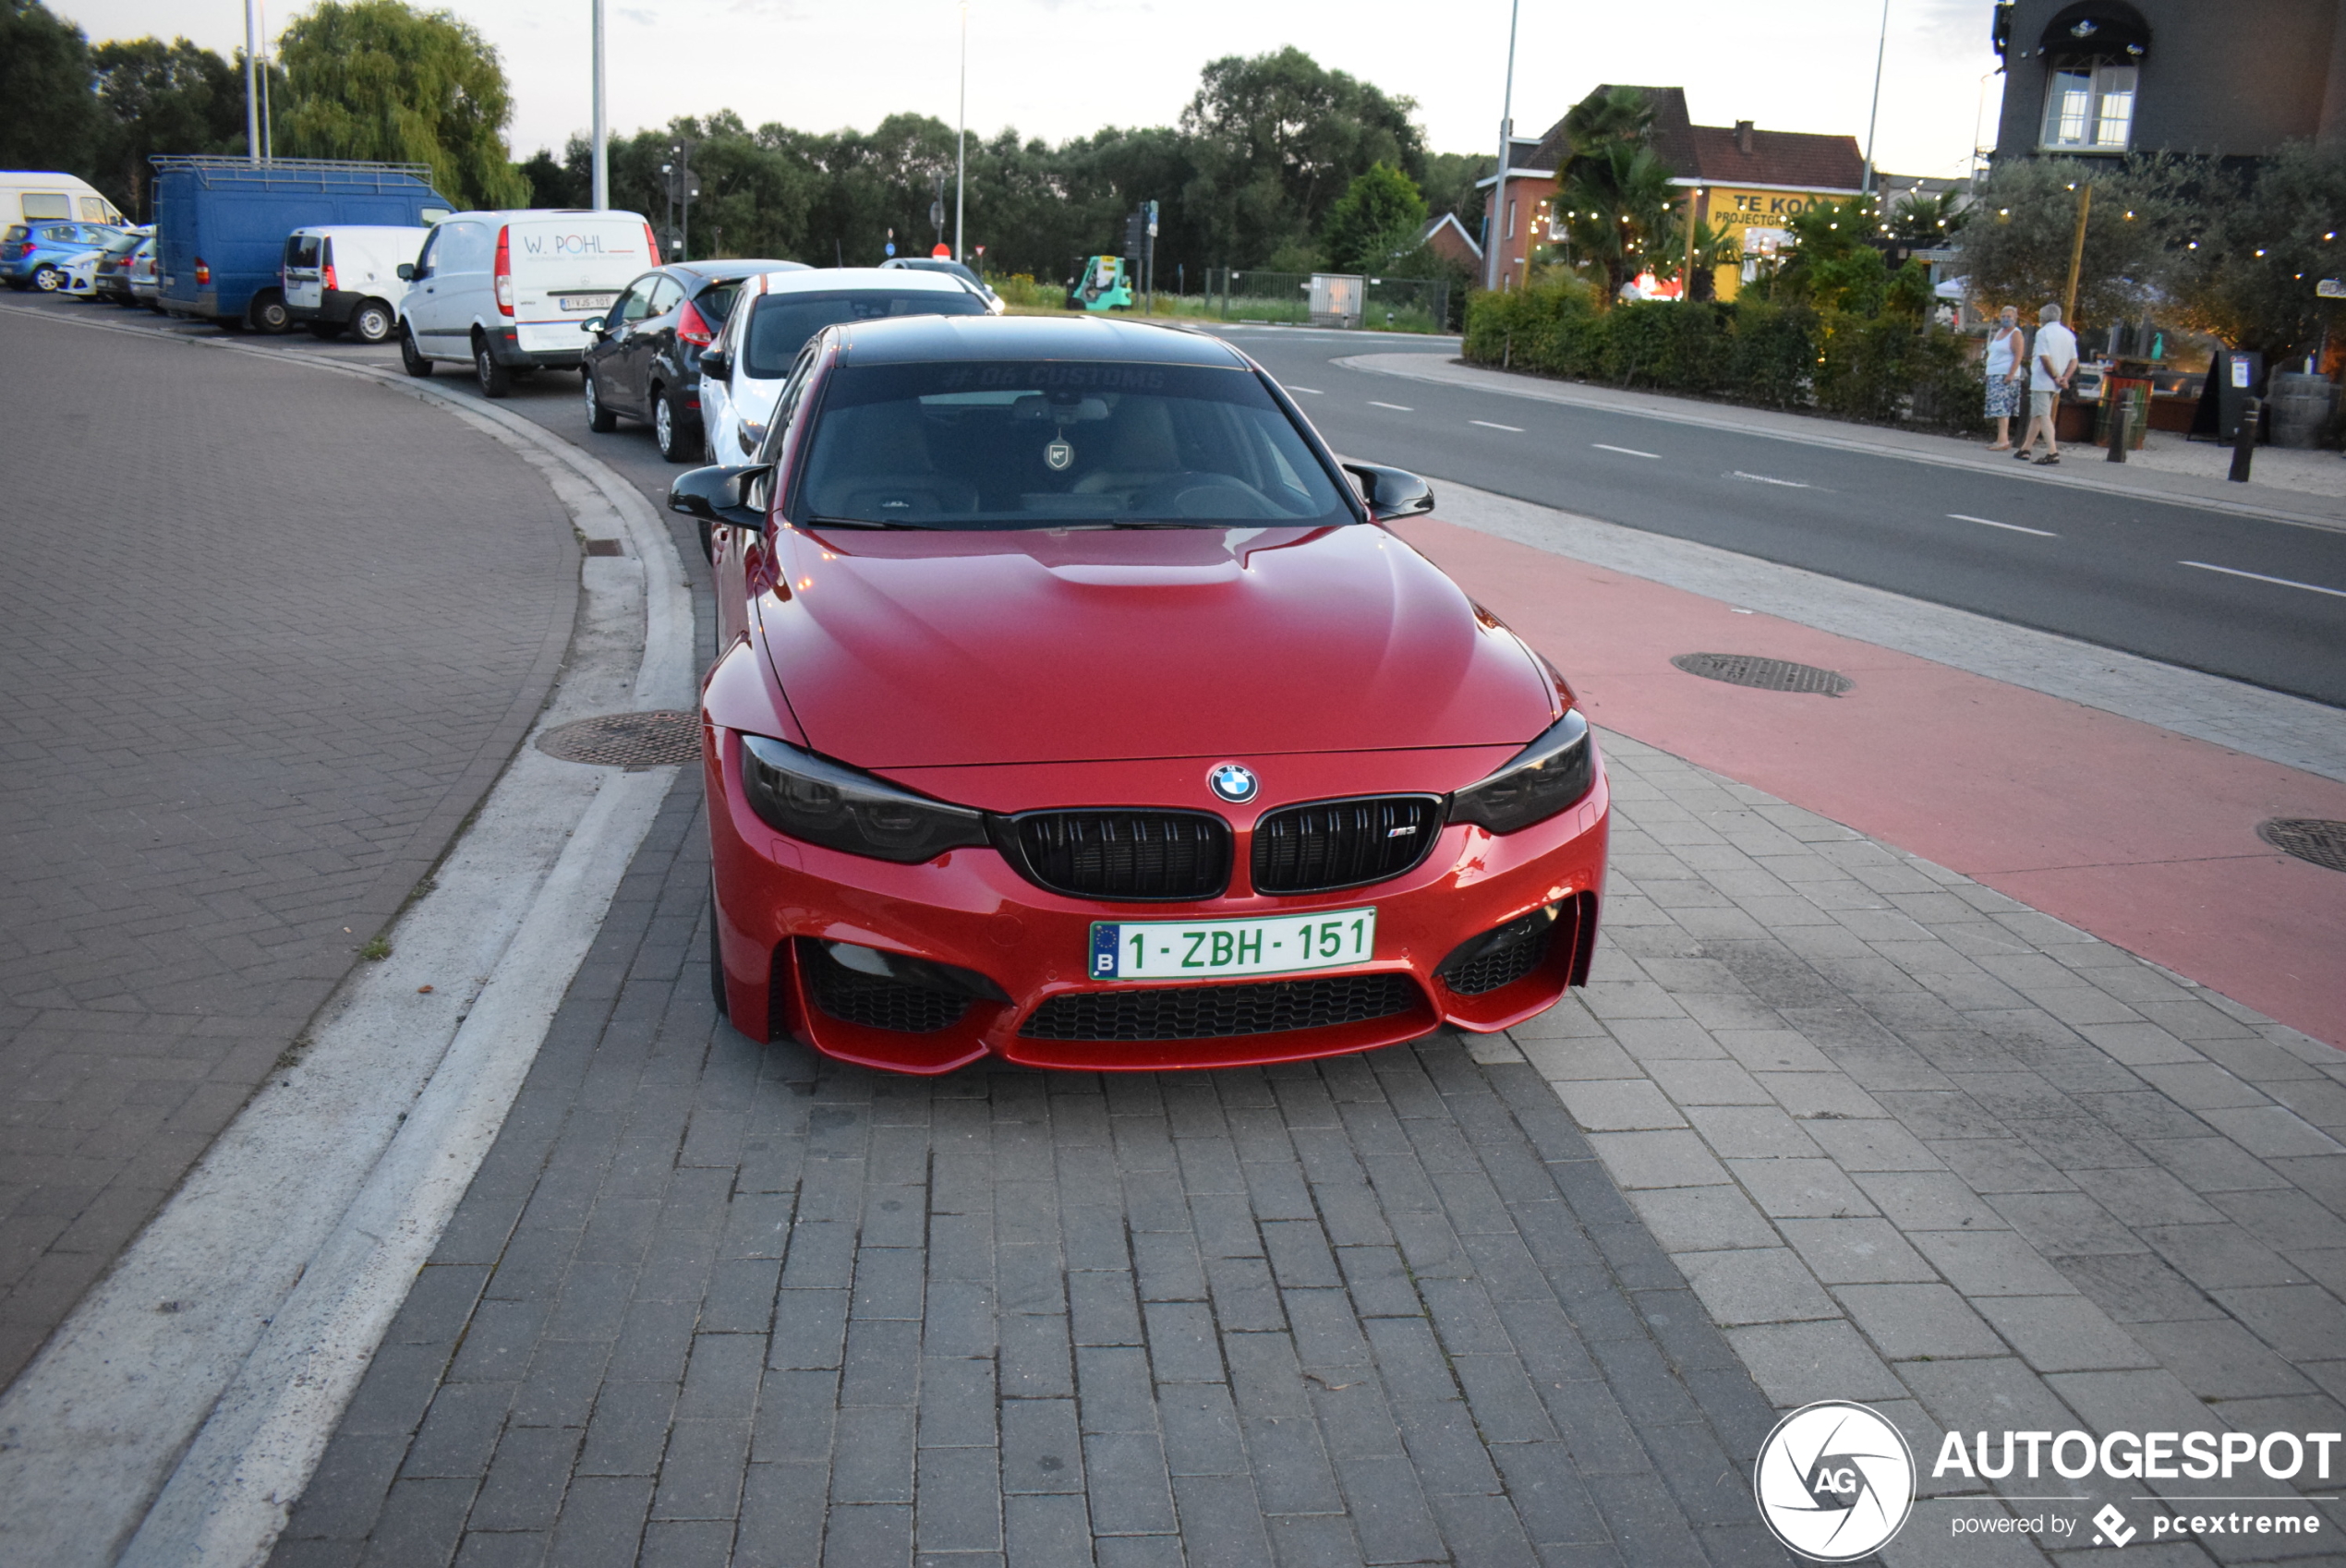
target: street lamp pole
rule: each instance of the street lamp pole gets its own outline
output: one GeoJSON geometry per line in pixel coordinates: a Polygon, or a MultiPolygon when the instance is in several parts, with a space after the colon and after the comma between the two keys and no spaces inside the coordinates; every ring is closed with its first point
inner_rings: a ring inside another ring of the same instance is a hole
{"type": "Polygon", "coordinates": [[[956,261],[966,265],[963,236],[964,218],[966,150],[966,102],[968,14],[968,0],[961,0],[961,51],[959,127],[957,133],[957,154],[954,254],[956,261]]]}
{"type": "Polygon", "coordinates": [[[1503,112],[1499,151],[1494,186],[1485,218],[1486,244],[1486,288],[1498,287],[1499,253],[1502,243],[1503,207],[1512,145],[1511,103],[1513,72],[1520,0],[1510,0],[1510,23],[1506,74],[1503,95],[1503,112]]]}
{"type": "Polygon", "coordinates": [[[1880,98],[1886,48],[1886,36],[1891,0],[1884,0],[1877,55],[1877,66],[1868,132],[1863,186],[1863,192],[1870,197],[1874,192],[1876,175],[1874,155],[1880,98]]]}
{"type": "Polygon", "coordinates": [[[261,161],[260,127],[259,82],[257,67],[258,30],[255,13],[256,0],[246,0],[245,10],[247,39],[246,62],[248,161],[256,164],[261,161]]]}
{"type": "Polygon", "coordinates": [[[606,122],[604,0],[590,0],[592,42],[592,175],[591,206],[599,211],[610,208],[608,144],[606,122]]]}

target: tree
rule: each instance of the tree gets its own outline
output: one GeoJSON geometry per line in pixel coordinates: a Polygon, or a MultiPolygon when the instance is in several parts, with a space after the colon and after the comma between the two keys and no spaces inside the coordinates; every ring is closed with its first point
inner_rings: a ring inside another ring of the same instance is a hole
{"type": "Polygon", "coordinates": [[[502,134],[512,114],[510,92],[496,53],[471,26],[445,11],[420,13],[400,0],[324,0],[286,28],[278,48],[288,79],[278,149],[292,155],[430,164],[435,187],[457,202],[486,209],[515,205],[527,199],[529,187],[509,160],[502,134]]]}
{"type": "Polygon", "coordinates": [[[1415,103],[1320,65],[1292,45],[1271,54],[1217,59],[1204,66],[1199,90],[1182,115],[1179,128],[1193,143],[1197,172],[1183,193],[1213,260],[1252,266],[1282,247],[1308,243],[1353,177],[1379,162],[1393,165],[1415,180],[1425,173],[1422,134],[1410,118],[1415,103]]]}
{"type": "Polygon", "coordinates": [[[1555,200],[1562,208],[1564,228],[1578,256],[1602,268],[1605,301],[1616,298],[1623,284],[1650,264],[1666,270],[1673,265],[1672,238],[1683,245],[1671,170],[1640,139],[1614,138],[1573,159],[1555,200]]]}
{"type": "Polygon", "coordinates": [[[152,153],[225,154],[244,152],[247,131],[241,52],[234,62],[180,37],[168,43],[151,37],[101,44],[91,51],[103,118],[96,183],[127,214],[148,216],[152,153]]]}
{"type": "Polygon", "coordinates": [[[1899,239],[1936,246],[1951,244],[1971,209],[1958,204],[1954,192],[1926,195],[1917,192],[1900,197],[1893,205],[1890,223],[1892,234],[1899,239]]]}
{"type": "Polygon", "coordinates": [[[2316,351],[2325,332],[2346,325],[2346,307],[2316,294],[2316,282],[2346,272],[2346,151],[2292,141],[2248,176],[2229,175],[2217,182],[2222,198],[2205,203],[2205,222],[2175,259],[2171,292],[2183,325],[2212,334],[2230,345],[2260,351],[2268,366],[2279,366],[2316,351]]]}
{"type": "Polygon", "coordinates": [[[1638,87],[1626,85],[1596,89],[1568,110],[1563,124],[1568,152],[1566,169],[1575,162],[1599,155],[1606,146],[1619,141],[1643,145],[1649,141],[1654,113],[1649,95],[1638,87]]]}
{"type": "Polygon", "coordinates": [[[99,117],[86,39],[79,28],[52,14],[40,0],[0,0],[0,167],[66,172],[85,175],[94,172],[99,117]]]}
{"type": "Polygon", "coordinates": [[[1420,183],[1431,214],[1453,213],[1468,234],[1480,243],[1487,193],[1475,183],[1489,176],[1496,163],[1490,154],[1428,153],[1425,160],[1425,178],[1420,183]]]}
{"type": "Polygon", "coordinates": [[[1427,217],[1426,206],[1414,181],[1398,170],[1380,162],[1355,177],[1331,209],[1322,232],[1323,246],[1331,266],[1347,272],[1384,271],[1416,248],[1427,217]]]}
{"type": "Polygon", "coordinates": [[[1973,296],[1989,312],[2011,304],[2029,318],[2044,302],[2062,302],[2069,272],[2082,190],[2090,184],[2094,192],[2086,221],[2074,324],[2102,325],[2139,314],[2159,296],[2159,285],[2204,218],[2202,199],[2221,193],[2222,178],[2212,162],[2163,154],[2134,154],[2122,160],[2012,159],[1998,163],[1975,195],[1970,217],[1956,239],[1973,296]]]}

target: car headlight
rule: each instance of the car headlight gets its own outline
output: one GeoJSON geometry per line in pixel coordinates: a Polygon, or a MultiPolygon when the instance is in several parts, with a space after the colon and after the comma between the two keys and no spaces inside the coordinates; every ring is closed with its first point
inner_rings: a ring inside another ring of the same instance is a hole
{"type": "Polygon", "coordinates": [[[899,863],[920,863],[953,848],[983,846],[990,842],[982,813],[925,797],[774,739],[744,734],[742,738],[742,773],[747,802],[762,820],[787,836],[830,849],[899,863]]]}
{"type": "Polygon", "coordinates": [[[1495,834],[1509,834],[1554,816],[1586,796],[1595,782],[1596,753],[1586,718],[1577,709],[1571,710],[1496,773],[1453,794],[1448,821],[1477,824],[1495,834]]]}

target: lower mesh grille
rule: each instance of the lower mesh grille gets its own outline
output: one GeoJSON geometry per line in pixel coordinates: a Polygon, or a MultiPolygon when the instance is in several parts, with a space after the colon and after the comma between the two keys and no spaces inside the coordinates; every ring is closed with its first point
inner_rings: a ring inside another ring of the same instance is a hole
{"type": "Polygon", "coordinates": [[[866,1028],[910,1033],[934,1033],[960,1022],[972,1004],[970,998],[850,969],[838,962],[819,942],[801,940],[797,945],[798,959],[806,978],[808,992],[818,1010],[834,1019],[866,1028]]]}
{"type": "Polygon", "coordinates": [[[1300,1031],[1371,1020],[1409,1012],[1420,1000],[1420,991],[1405,973],[1389,972],[1225,985],[1154,988],[1063,995],[1049,999],[1031,1016],[1020,1032],[1024,1038],[1060,1041],[1140,1042],[1217,1038],[1300,1031]]]}
{"type": "Polygon", "coordinates": [[[1007,826],[1012,862],[1032,882],[1051,890],[1078,897],[1141,900],[1191,900],[1218,897],[1227,888],[1231,857],[1231,836],[1227,823],[1211,814],[1173,811],[1087,810],[1039,812],[1018,817],[1007,826]]]}
{"type": "Polygon", "coordinates": [[[1530,939],[1508,946],[1443,972],[1441,978],[1449,990],[1460,995],[1475,995],[1495,991],[1532,972],[1546,957],[1556,927],[1552,923],[1530,939]]]}
{"type": "Polygon", "coordinates": [[[1252,881],[1259,893],[1289,894],[1335,890],[1390,879],[1416,866],[1430,850],[1440,829],[1440,799],[1433,796],[1388,796],[1309,803],[1265,814],[1252,833],[1252,881]]]}

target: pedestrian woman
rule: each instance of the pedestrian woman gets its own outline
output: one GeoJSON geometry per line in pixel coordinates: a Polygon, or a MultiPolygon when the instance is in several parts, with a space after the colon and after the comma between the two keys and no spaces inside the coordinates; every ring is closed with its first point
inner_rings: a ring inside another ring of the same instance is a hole
{"type": "Polygon", "coordinates": [[[1985,363],[1986,383],[1985,414],[1997,421],[1997,440],[1987,449],[1999,452],[2011,450],[2009,421],[2019,410],[2027,370],[2025,334],[2018,325],[2016,307],[2003,307],[1989,340],[1985,363]]]}

